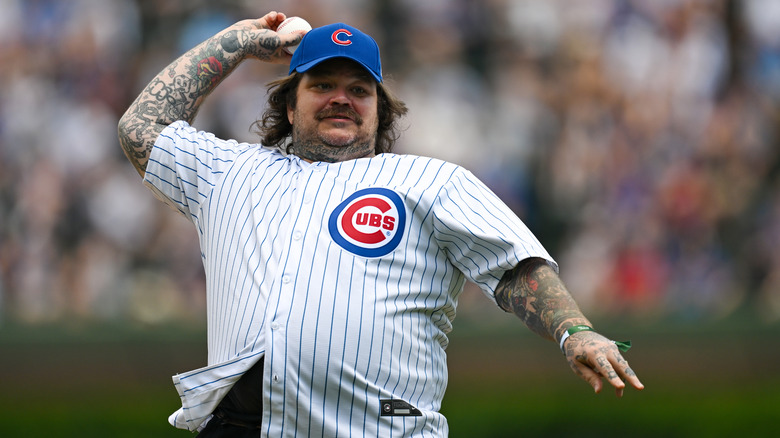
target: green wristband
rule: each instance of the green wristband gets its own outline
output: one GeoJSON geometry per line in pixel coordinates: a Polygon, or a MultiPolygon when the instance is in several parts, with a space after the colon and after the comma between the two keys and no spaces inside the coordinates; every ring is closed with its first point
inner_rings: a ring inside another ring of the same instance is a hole
{"type": "MultiPolygon", "coordinates": [[[[560,346],[561,350],[565,355],[564,343],[569,336],[576,333],[583,331],[595,331],[591,327],[584,325],[575,325],[566,330],[560,340],[560,346]]],[[[620,352],[627,352],[631,347],[631,341],[616,341],[612,340],[611,342],[616,345],[620,352]]]]}

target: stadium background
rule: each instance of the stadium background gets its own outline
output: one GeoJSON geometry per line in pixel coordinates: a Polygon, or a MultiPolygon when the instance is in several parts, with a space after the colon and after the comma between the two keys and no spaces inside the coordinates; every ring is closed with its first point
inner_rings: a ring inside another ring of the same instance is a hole
{"type": "MultiPolygon", "coordinates": [[[[381,45],[388,82],[410,106],[408,126],[397,151],[434,156],[462,164],[482,178],[515,209],[555,256],[575,297],[600,330],[616,338],[632,338],[636,347],[626,355],[648,388],[640,394],[630,389],[620,401],[608,392],[597,396],[570,372],[553,344],[538,339],[512,317],[499,311],[470,285],[462,297],[449,351],[451,381],[444,405],[453,437],[576,436],[770,436],[777,428],[780,310],[780,159],[777,146],[780,93],[780,3],[769,0],[585,0],[576,2],[529,0],[381,0],[191,1],[183,0],[0,0],[0,387],[0,436],[187,436],[164,421],[178,403],[169,375],[205,364],[203,277],[195,235],[189,224],[152,198],[122,155],[115,135],[117,119],[149,79],[179,54],[238,19],[260,16],[272,9],[306,18],[315,26],[342,20],[374,35],[381,45]]],[[[262,111],[266,83],[286,72],[283,67],[247,62],[212,95],[195,121],[196,127],[241,140],[254,140],[250,125],[262,111]]]]}

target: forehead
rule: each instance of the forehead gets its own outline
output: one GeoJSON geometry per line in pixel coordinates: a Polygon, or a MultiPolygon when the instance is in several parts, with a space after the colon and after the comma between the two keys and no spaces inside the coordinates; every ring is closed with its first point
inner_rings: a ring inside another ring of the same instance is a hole
{"type": "Polygon", "coordinates": [[[322,62],[308,70],[304,73],[304,77],[309,76],[315,77],[334,76],[344,76],[372,83],[376,82],[369,72],[361,65],[355,61],[347,58],[334,58],[322,62]]]}

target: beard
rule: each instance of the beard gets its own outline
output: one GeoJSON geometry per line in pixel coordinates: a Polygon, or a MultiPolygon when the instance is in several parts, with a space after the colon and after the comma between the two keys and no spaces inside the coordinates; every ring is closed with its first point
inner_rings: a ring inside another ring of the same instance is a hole
{"type": "MultiPolygon", "coordinates": [[[[315,115],[315,123],[308,124],[300,123],[293,123],[292,142],[292,152],[302,158],[313,161],[336,162],[365,157],[374,155],[376,140],[376,125],[364,129],[364,120],[359,114],[350,108],[326,108],[315,115]],[[333,134],[318,130],[318,124],[327,118],[341,115],[348,117],[354,122],[358,129],[353,135],[333,134]]],[[[296,110],[294,120],[300,120],[296,110]]]]}

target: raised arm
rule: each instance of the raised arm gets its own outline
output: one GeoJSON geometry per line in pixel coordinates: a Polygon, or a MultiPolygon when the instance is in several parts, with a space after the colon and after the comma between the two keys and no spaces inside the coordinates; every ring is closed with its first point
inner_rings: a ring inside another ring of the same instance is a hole
{"type": "Polygon", "coordinates": [[[191,123],[206,96],[245,59],[252,58],[274,63],[290,63],[291,56],[281,49],[297,44],[304,33],[280,35],[274,31],[285,18],[283,13],[271,12],[259,19],[243,20],[227,28],[200,44],[177,59],[159,73],[146,87],[122,116],[118,125],[119,142],[125,154],[142,177],[145,173],[148,160],[155,141],[165,127],[179,119],[191,123]]]}
{"type": "MultiPolygon", "coordinates": [[[[528,258],[504,275],[498,285],[495,294],[498,305],[506,311],[514,313],[533,331],[545,338],[559,342],[568,329],[577,326],[592,326],[582,313],[555,271],[546,261],[540,258],[528,258]]],[[[624,380],[637,389],[644,389],[642,384],[612,341],[594,331],[581,331],[571,335],[564,341],[565,353],[568,362],[573,371],[591,385],[598,394],[602,388],[602,377],[615,387],[618,396],[622,396],[625,385],[624,380]]]]}

